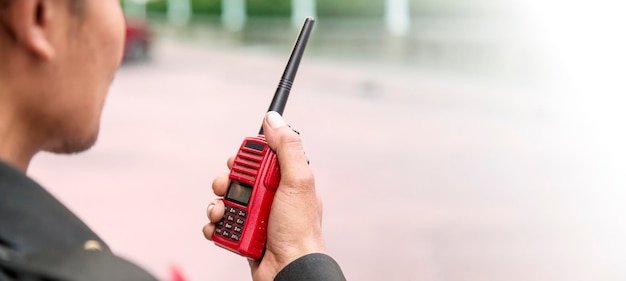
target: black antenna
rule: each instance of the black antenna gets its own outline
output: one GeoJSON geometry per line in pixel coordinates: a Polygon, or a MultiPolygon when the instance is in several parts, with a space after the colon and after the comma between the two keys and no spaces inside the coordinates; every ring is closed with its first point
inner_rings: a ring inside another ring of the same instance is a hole
{"type": "MultiPolygon", "coordinates": [[[[288,63],[283,74],[271,103],[267,112],[274,111],[282,115],[284,111],[299,65],[304,53],[310,35],[314,25],[315,20],[311,17],[307,17],[304,22],[302,29],[296,41],[288,63]]],[[[262,125],[258,135],[264,135],[263,128],[262,125]]]]}

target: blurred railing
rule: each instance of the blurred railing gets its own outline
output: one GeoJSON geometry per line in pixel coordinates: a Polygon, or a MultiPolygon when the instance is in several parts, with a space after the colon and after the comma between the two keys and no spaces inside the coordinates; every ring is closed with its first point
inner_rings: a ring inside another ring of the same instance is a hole
{"type": "MultiPolygon", "coordinates": [[[[203,5],[191,0],[150,1],[142,8],[148,12],[140,16],[149,18],[162,36],[183,39],[209,45],[236,45],[271,51],[278,46],[289,46],[302,19],[295,19],[289,15],[319,14],[316,32],[310,44],[311,54],[333,59],[390,64],[456,72],[468,75],[486,75],[497,79],[502,78],[528,79],[538,70],[529,43],[509,12],[494,3],[491,12],[479,12],[478,6],[468,8],[462,13],[448,1],[441,2],[437,9],[418,1],[410,0],[390,0],[360,1],[353,3],[353,12],[347,12],[351,0],[334,1],[318,0],[286,0],[264,1],[264,5],[276,4],[276,6],[263,8],[260,2],[240,0],[202,1],[203,5]],[[173,15],[172,8],[185,15],[173,15]],[[192,8],[198,10],[194,16],[190,15],[192,8]],[[338,7],[331,13],[330,7],[338,7]],[[346,15],[340,16],[342,10],[346,15]],[[189,6],[180,3],[188,2],[189,6]]],[[[136,3],[131,0],[126,3],[136,3]]]]}
{"type": "MultiPolygon", "coordinates": [[[[310,56],[316,56],[339,61],[380,64],[389,64],[402,67],[415,67],[459,73],[466,75],[485,75],[496,78],[514,78],[527,77],[533,73],[536,67],[532,58],[532,52],[523,34],[501,19],[441,18],[413,19],[408,35],[397,36],[387,31],[382,19],[319,19],[309,46],[310,56]]],[[[241,31],[234,32],[224,27],[218,17],[195,19],[185,26],[170,25],[163,16],[150,18],[154,25],[163,38],[174,38],[207,46],[236,46],[252,48],[261,51],[285,53],[285,46],[291,46],[296,30],[292,27],[288,18],[249,18],[247,23],[241,31]]]]}

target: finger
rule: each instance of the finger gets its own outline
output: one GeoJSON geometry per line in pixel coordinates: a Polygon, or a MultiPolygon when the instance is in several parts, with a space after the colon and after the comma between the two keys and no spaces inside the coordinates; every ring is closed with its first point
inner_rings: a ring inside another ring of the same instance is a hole
{"type": "Polygon", "coordinates": [[[217,199],[210,203],[208,207],[207,208],[207,216],[210,222],[213,223],[217,223],[223,218],[225,211],[225,206],[222,200],[217,199]]]}
{"type": "Polygon", "coordinates": [[[281,169],[281,183],[285,183],[289,185],[297,187],[310,188],[314,186],[314,182],[313,175],[308,165],[300,136],[288,127],[285,122],[279,114],[275,112],[269,112],[266,116],[264,123],[264,129],[267,141],[270,147],[276,152],[281,169]]]}
{"type": "Polygon", "coordinates": [[[232,167],[234,162],[235,157],[230,157],[227,161],[227,166],[229,170],[233,168],[232,167]]]}
{"type": "Polygon", "coordinates": [[[214,180],[212,184],[212,188],[215,195],[218,196],[223,197],[226,192],[228,187],[229,177],[228,179],[229,174],[222,174],[217,176],[214,180]]]}
{"type": "Polygon", "coordinates": [[[215,224],[206,224],[203,228],[202,230],[204,237],[208,240],[212,241],[212,236],[214,232],[215,228],[215,224]]]}

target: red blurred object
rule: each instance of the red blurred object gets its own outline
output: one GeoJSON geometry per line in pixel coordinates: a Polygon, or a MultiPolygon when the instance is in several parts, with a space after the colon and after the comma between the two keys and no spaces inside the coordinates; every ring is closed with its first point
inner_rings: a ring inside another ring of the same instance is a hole
{"type": "Polygon", "coordinates": [[[170,281],[186,281],[186,280],[179,269],[175,266],[172,266],[171,269],[171,277],[170,281]]]}
{"type": "Polygon", "coordinates": [[[124,56],[124,61],[133,60],[140,60],[149,58],[152,42],[152,32],[148,23],[140,20],[134,19],[126,19],[126,36],[124,56]]]}

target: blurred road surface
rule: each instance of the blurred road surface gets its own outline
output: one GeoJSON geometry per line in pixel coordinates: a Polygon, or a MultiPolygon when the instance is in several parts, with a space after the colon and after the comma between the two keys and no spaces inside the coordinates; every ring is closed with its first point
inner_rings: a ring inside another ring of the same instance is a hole
{"type": "MultiPolygon", "coordinates": [[[[624,280],[624,249],[623,196],[610,182],[620,172],[611,167],[609,143],[576,127],[571,118],[577,110],[557,102],[562,98],[525,86],[500,85],[496,81],[474,80],[417,69],[338,61],[308,56],[304,60],[285,114],[285,119],[302,133],[325,207],[324,228],[329,253],[340,263],[349,280],[416,280],[425,281],[510,280],[624,280]]],[[[154,59],[146,63],[124,65],[117,75],[105,108],[99,142],[90,152],[75,156],[40,155],[34,162],[29,172],[106,239],[115,252],[136,262],[166,280],[171,266],[178,266],[190,280],[250,280],[246,261],[205,241],[201,233],[207,204],[212,200],[211,181],[217,174],[226,172],[225,160],[235,153],[243,138],[256,134],[291,47],[285,46],[284,57],[242,48],[201,48],[165,40],[157,47],[154,59]]]]}

